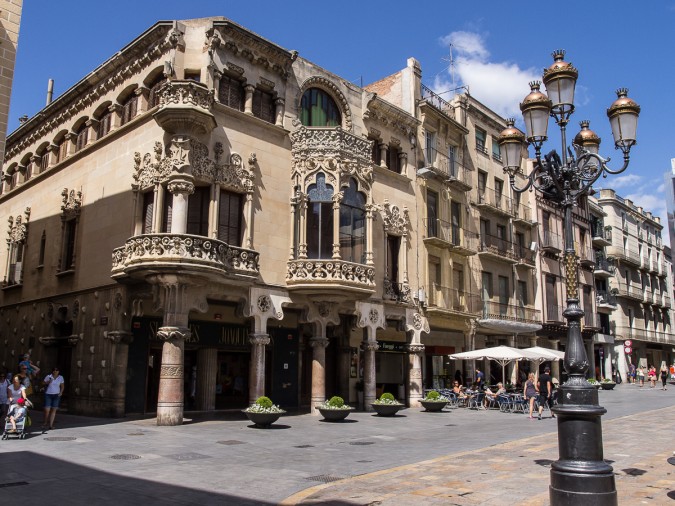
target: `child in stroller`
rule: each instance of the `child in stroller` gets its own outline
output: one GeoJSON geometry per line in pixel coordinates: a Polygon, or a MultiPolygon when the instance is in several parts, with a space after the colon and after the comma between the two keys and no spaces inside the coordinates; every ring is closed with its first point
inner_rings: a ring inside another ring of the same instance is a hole
{"type": "Polygon", "coordinates": [[[11,405],[9,409],[5,424],[4,432],[1,439],[8,439],[9,435],[16,435],[19,439],[24,439],[26,435],[26,429],[30,424],[27,409],[30,402],[22,398],[18,398],[17,403],[11,405]]]}

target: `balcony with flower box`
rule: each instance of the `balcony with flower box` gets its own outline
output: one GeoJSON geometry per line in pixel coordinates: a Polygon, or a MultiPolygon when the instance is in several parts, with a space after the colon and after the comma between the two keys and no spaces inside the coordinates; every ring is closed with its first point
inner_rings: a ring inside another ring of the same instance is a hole
{"type": "Polygon", "coordinates": [[[612,261],[605,259],[596,257],[595,264],[594,272],[594,276],[600,278],[608,278],[614,276],[614,272],[615,268],[612,261]]]}
{"type": "Polygon", "coordinates": [[[605,227],[602,222],[597,222],[592,225],[592,241],[594,246],[602,247],[611,246],[612,242],[612,230],[611,226],[605,227]]]}
{"type": "Polygon", "coordinates": [[[162,233],[160,234],[145,234],[129,238],[123,246],[113,250],[111,277],[118,280],[126,278],[144,278],[150,275],[171,273],[194,276],[215,281],[227,279],[238,279],[244,281],[253,281],[260,276],[259,261],[259,253],[253,250],[232,246],[221,241],[201,236],[182,234],[162,233]]]}
{"type": "Polygon", "coordinates": [[[471,256],[476,254],[478,250],[478,235],[474,232],[469,231],[463,228],[446,221],[439,219],[425,219],[423,221],[427,236],[423,239],[424,243],[447,249],[462,256],[471,256]]]}
{"type": "Polygon", "coordinates": [[[607,314],[611,314],[617,307],[616,295],[607,291],[597,290],[596,293],[596,308],[599,313],[607,314]]]}

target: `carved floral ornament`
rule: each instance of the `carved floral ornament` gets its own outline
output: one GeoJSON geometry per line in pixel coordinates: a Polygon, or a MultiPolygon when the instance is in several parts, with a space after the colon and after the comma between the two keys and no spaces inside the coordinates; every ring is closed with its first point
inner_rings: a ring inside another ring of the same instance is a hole
{"type": "Polygon", "coordinates": [[[257,302],[258,308],[260,312],[264,313],[268,312],[271,308],[272,307],[272,303],[271,298],[267,295],[260,295],[257,302]]]}
{"type": "Polygon", "coordinates": [[[31,208],[27,207],[24,212],[24,218],[19,215],[14,219],[11,215],[8,219],[8,237],[7,241],[9,244],[14,243],[24,243],[27,235],[27,225],[30,218],[31,208]]]}
{"type": "Polygon", "coordinates": [[[205,85],[189,80],[190,81],[168,81],[163,84],[159,91],[159,103],[160,107],[174,105],[188,105],[198,107],[209,110],[214,102],[214,94],[213,90],[209,90],[205,85]]]}
{"type": "Polygon", "coordinates": [[[370,156],[372,142],[346,132],[339,127],[333,128],[311,128],[302,127],[290,134],[292,146],[293,165],[291,177],[292,181],[302,181],[304,188],[315,183],[316,175],[321,172],[326,175],[327,182],[332,185],[335,191],[348,184],[350,178],[354,178],[358,183],[361,191],[369,192],[374,180],[373,168],[370,156]]]}
{"type": "Polygon", "coordinates": [[[220,185],[234,191],[245,193],[253,193],[254,185],[254,175],[252,170],[246,167],[242,158],[239,154],[233,153],[229,155],[228,163],[220,163],[223,152],[222,143],[216,142],[213,149],[214,158],[209,157],[209,148],[195,139],[184,140],[174,139],[164,150],[160,142],[155,142],[154,153],[146,153],[142,155],[137,151],[134,156],[134,171],[132,187],[135,191],[143,190],[157,184],[166,183],[172,174],[187,169],[195,179],[220,185]]]}
{"type": "Polygon", "coordinates": [[[61,211],[64,216],[69,217],[75,216],[79,215],[82,204],[82,191],[68,190],[68,188],[64,188],[61,193],[62,199],[61,211]]]}
{"type": "Polygon", "coordinates": [[[380,209],[383,219],[385,231],[387,234],[401,236],[406,236],[410,225],[409,214],[407,207],[403,207],[401,211],[398,206],[390,204],[388,199],[385,199],[380,209]]]}

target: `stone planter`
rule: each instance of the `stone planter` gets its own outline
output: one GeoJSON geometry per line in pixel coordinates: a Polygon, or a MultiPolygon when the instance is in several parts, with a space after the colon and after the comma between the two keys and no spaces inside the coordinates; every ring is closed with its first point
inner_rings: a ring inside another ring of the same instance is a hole
{"type": "Polygon", "coordinates": [[[352,408],[342,409],[328,409],[317,407],[317,409],[325,420],[331,422],[338,422],[344,420],[349,414],[353,410],[352,408]]]}
{"type": "Polygon", "coordinates": [[[420,402],[427,412],[441,412],[448,403],[448,401],[439,401],[421,400],[420,402]]]}
{"type": "Polygon", "coordinates": [[[600,385],[603,390],[611,390],[615,387],[616,383],[612,382],[610,383],[601,383],[600,385]]]}
{"type": "Polygon", "coordinates": [[[400,410],[404,408],[404,404],[378,404],[372,403],[371,405],[376,413],[380,416],[387,416],[391,417],[395,415],[400,410]]]}
{"type": "Polygon", "coordinates": [[[279,419],[281,415],[285,414],[285,411],[280,412],[276,413],[261,413],[251,412],[243,410],[248,419],[255,424],[258,428],[266,428],[268,427],[279,419]]]}

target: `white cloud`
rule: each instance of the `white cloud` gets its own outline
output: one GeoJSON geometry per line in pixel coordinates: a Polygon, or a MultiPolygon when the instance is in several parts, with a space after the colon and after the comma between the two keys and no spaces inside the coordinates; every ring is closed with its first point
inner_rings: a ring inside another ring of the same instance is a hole
{"type": "MultiPolygon", "coordinates": [[[[470,94],[502,116],[520,118],[519,104],[529,91],[528,82],[535,80],[540,80],[540,70],[532,68],[522,69],[515,63],[507,61],[490,61],[490,54],[486,44],[486,35],[478,33],[462,31],[457,31],[441,38],[439,43],[445,46],[452,45],[454,64],[455,86],[464,85],[469,87],[470,94]]],[[[448,69],[447,75],[437,76],[433,84],[434,90],[440,93],[454,87],[450,77],[453,69],[448,69]]]]}
{"type": "Polygon", "coordinates": [[[613,177],[610,179],[603,181],[603,187],[615,189],[619,189],[629,187],[634,190],[636,185],[641,182],[642,178],[641,176],[634,174],[631,174],[623,176],[613,177]]]}

